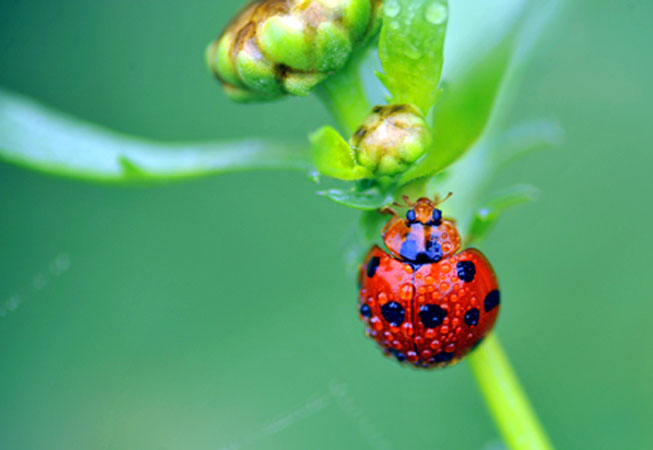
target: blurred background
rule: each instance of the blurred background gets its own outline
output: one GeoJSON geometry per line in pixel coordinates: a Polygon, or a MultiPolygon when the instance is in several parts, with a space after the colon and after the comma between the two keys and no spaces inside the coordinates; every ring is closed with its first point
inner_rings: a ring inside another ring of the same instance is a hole
{"type": "MultiPolygon", "coordinates": [[[[411,371],[383,357],[366,337],[356,315],[356,284],[345,270],[341,242],[359,214],[314,195],[315,186],[300,173],[246,173],[142,187],[104,186],[41,175],[0,163],[0,447],[8,449],[205,449],[373,448],[500,449],[501,441],[465,363],[436,372],[411,371]]],[[[639,1],[570,1],[536,50],[507,119],[544,115],[555,117],[568,133],[563,147],[531,156],[501,173],[496,188],[526,181],[543,189],[542,199],[508,213],[482,247],[500,275],[505,301],[497,331],[555,445],[570,449],[649,449],[653,447],[653,335],[651,199],[653,62],[650,56],[652,4],[639,1]]],[[[116,130],[160,140],[191,140],[261,136],[299,139],[330,118],[314,98],[251,106],[230,104],[204,66],[203,49],[240,6],[240,2],[177,2],[0,0],[0,86],[30,96],[57,109],[116,130]]]]}

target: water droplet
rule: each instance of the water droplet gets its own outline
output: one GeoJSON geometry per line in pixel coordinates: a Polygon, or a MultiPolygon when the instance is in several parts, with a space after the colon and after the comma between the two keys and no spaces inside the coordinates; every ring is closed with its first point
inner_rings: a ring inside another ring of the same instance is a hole
{"type": "Polygon", "coordinates": [[[426,12],[426,19],[431,23],[435,25],[439,25],[443,24],[446,20],[448,15],[447,7],[442,4],[437,2],[433,2],[427,7],[426,12]]]}
{"type": "Polygon", "coordinates": [[[398,0],[387,0],[384,7],[384,12],[386,16],[390,17],[394,17],[398,15],[400,11],[400,6],[397,1],[398,0]]]}

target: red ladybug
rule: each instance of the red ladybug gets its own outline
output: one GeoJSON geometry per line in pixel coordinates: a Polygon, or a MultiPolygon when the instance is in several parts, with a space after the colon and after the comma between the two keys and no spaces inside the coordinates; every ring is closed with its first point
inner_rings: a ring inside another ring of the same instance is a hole
{"type": "Polygon", "coordinates": [[[392,355],[401,362],[407,361],[418,367],[430,368],[453,364],[475,348],[493,327],[499,310],[500,294],[496,277],[490,264],[481,252],[472,248],[459,252],[461,240],[453,220],[443,219],[441,210],[436,208],[438,202],[423,197],[412,203],[405,199],[410,208],[403,219],[390,209],[394,216],[383,229],[382,235],[389,254],[376,245],[372,247],[360,269],[359,280],[360,284],[359,309],[360,317],[367,325],[367,334],[377,341],[387,355],[392,355]]]}

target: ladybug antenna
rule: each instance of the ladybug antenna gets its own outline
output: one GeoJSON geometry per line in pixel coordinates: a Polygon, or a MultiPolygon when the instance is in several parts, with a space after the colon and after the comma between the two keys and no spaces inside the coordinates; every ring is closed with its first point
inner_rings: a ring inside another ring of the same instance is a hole
{"type": "Polygon", "coordinates": [[[452,192],[449,192],[446,196],[441,199],[439,197],[436,193],[433,200],[434,207],[435,206],[437,206],[443,203],[450,198],[453,194],[452,192]]]}

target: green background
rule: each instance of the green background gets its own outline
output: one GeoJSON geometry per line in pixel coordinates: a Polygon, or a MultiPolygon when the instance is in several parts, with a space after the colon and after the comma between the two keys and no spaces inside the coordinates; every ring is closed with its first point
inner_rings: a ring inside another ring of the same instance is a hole
{"type": "MultiPolygon", "coordinates": [[[[358,217],[356,212],[314,195],[315,186],[298,172],[237,174],[145,187],[113,187],[55,178],[0,164],[0,447],[10,449],[378,448],[495,449],[502,445],[466,364],[434,372],[410,371],[384,358],[363,333],[355,311],[356,288],[344,267],[341,242],[358,217]]],[[[533,155],[501,173],[496,188],[523,181],[541,187],[542,199],[507,214],[482,248],[494,263],[502,284],[505,302],[497,331],[556,446],[571,449],[644,449],[653,447],[653,338],[651,166],[653,64],[650,57],[652,5],[641,1],[587,1],[568,4],[530,63],[508,119],[545,115],[555,117],[568,135],[559,149],[533,155]]],[[[239,7],[239,2],[4,0],[0,2],[0,85],[32,97],[58,109],[121,131],[163,140],[191,140],[251,136],[300,137],[330,119],[315,98],[252,106],[230,104],[203,65],[202,50],[239,7]]]]}

